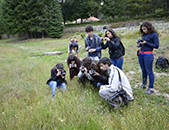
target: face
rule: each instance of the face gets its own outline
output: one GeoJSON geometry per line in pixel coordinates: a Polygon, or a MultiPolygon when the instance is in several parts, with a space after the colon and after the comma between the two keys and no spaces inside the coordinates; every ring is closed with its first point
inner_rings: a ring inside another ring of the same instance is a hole
{"type": "Polygon", "coordinates": [[[91,31],[89,32],[86,33],[90,36],[88,37],[91,37],[93,36],[93,31],[91,31]]]}
{"type": "Polygon", "coordinates": [[[75,61],[71,61],[71,64],[75,64],[75,61]]]}
{"type": "Polygon", "coordinates": [[[57,69],[57,72],[62,71],[62,69],[57,69]]]}
{"type": "Polygon", "coordinates": [[[112,38],[113,36],[111,32],[107,31],[106,34],[108,38],[112,38]]]}
{"type": "Polygon", "coordinates": [[[142,29],[145,34],[149,33],[148,32],[148,29],[147,28],[143,26],[142,29]]]}
{"type": "Polygon", "coordinates": [[[100,65],[100,69],[104,71],[108,70],[109,68],[108,64],[104,65],[102,62],[100,65]]]}

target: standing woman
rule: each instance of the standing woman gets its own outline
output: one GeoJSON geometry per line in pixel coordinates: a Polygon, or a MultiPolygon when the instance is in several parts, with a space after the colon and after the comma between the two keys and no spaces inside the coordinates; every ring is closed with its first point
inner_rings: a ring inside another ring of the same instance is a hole
{"type": "Polygon", "coordinates": [[[145,89],[146,88],[147,80],[147,74],[149,77],[149,84],[148,88],[145,93],[150,94],[154,92],[154,88],[153,90],[154,85],[154,81],[153,64],[154,59],[153,50],[154,48],[158,49],[159,45],[159,40],[157,32],[154,28],[150,22],[145,21],[145,22],[142,23],[140,27],[140,31],[142,36],[142,41],[140,42],[139,43],[141,47],[138,54],[138,58],[139,62],[142,72],[142,85],[140,87],[141,89],[145,89]]]}
{"type": "Polygon", "coordinates": [[[113,29],[110,29],[106,30],[105,34],[105,38],[101,38],[101,43],[102,49],[106,49],[108,47],[109,49],[110,59],[112,62],[114,66],[116,66],[122,70],[123,61],[123,57],[125,49],[123,45],[119,36],[115,33],[113,29]],[[103,42],[105,40],[107,41],[105,45],[103,42]]]}

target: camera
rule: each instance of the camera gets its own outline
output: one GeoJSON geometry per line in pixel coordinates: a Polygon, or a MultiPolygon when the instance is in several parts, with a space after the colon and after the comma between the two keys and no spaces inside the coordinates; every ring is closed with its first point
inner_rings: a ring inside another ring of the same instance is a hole
{"type": "Polygon", "coordinates": [[[138,42],[137,47],[141,47],[142,44],[140,43],[144,41],[143,40],[138,39],[137,44],[138,42]]]}
{"type": "Polygon", "coordinates": [[[120,96],[121,96],[123,101],[125,105],[128,105],[128,101],[126,91],[123,89],[121,89],[121,90],[111,97],[110,96],[110,100],[112,100],[113,102],[114,99],[119,97],[120,96]]]}
{"type": "Polygon", "coordinates": [[[90,75],[93,76],[94,75],[96,71],[92,69],[90,71],[90,75]]]}
{"type": "Polygon", "coordinates": [[[82,66],[81,72],[84,73],[85,71],[85,66],[82,66]]]}
{"type": "Polygon", "coordinates": [[[103,38],[102,37],[102,41],[105,41],[107,39],[103,38]]]}
{"type": "Polygon", "coordinates": [[[90,46],[87,46],[89,52],[90,48],[91,50],[90,46]]]}
{"type": "Polygon", "coordinates": [[[66,75],[66,71],[65,70],[61,70],[61,75],[64,76],[66,75]]]}
{"type": "Polygon", "coordinates": [[[71,66],[72,68],[76,66],[72,63],[71,66]]]}

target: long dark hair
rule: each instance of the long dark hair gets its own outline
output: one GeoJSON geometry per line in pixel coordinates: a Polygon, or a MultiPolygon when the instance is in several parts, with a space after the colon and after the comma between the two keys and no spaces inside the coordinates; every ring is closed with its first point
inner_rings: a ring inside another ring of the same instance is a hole
{"type": "Polygon", "coordinates": [[[142,27],[146,27],[148,31],[148,33],[157,33],[157,32],[151,23],[147,21],[146,21],[142,23],[140,27],[140,31],[142,36],[145,34],[142,29],[142,27]]]}
{"type": "Polygon", "coordinates": [[[120,38],[115,32],[113,29],[109,28],[110,29],[107,29],[105,33],[105,37],[107,37],[107,33],[106,35],[107,31],[108,31],[112,34],[114,38],[120,38]]]}
{"type": "Polygon", "coordinates": [[[101,69],[100,71],[100,67],[98,63],[100,62],[95,60],[91,62],[93,63],[90,64],[90,68],[95,70],[96,72],[100,73],[101,69]]]}
{"type": "Polygon", "coordinates": [[[79,67],[81,66],[81,61],[73,54],[69,55],[69,57],[67,59],[67,65],[70,66],[68,65],[72,62],[70,61],[76,61],[74,62],[78,65],[76,66],[79,67]]]}

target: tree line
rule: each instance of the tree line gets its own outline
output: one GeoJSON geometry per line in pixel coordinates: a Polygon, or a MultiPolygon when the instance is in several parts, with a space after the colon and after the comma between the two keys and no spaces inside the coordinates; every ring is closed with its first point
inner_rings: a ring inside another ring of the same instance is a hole
{"type": "Polygon", "coordinates": [[[31,37],[43,37],[46,35],[58,38],[62,36],[65,22],[73,21],[79,18],[87,18],[90,16],[94,16],[101,19],[108,18],[128,17],[129,18],[137,17],[149,14],[155,14],[159,12],[163,13],[164,12],[169,12],[169,0],[47,0],[49,1],[43,0],[0,0],[0,34],[22,34],[27,33],[31,37]]]}

